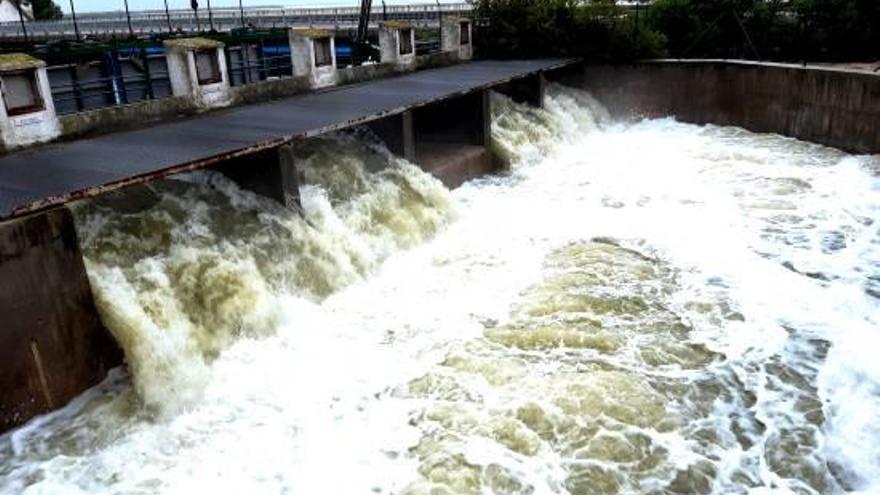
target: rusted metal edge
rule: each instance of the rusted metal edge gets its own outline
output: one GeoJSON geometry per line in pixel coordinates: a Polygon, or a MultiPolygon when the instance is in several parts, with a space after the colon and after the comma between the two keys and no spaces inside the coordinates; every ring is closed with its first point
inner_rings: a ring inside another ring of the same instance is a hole
{"type": "MultiPolygon", "coordinates": [[[[223,161],[252,154],[301,140],[373,121],[450,99],[489,89],[516,80],[566,67],[578,62],[578,59],[569,59],[547,67],[496,80],[492,82],[442,96],[425,100],[386,111],[276,139],[262,142],[233,151],[216,155],[116,181],[30,202],[12,209],[11,213],[0,220],[7,220],[56,207],[70,202],[92,197],[132,185],[145,183],[171,175],[199,170],[223,161]]],[[[328,92],[349,88],[350,84],[342,87],[328,88],[328,92]]]]}
{"type": "Polygon", "coordinates": [[[880,78],[880,73],[866,69],[829,65],[787,63],[781,62],[747,60],[743,59],[679,59],[664,58],[660,59],[646,59],[638,60],[634,63],[642,64],[663,65],[663,64],[674,65],[708,65],[713,64],[746,67],[772,68],[793,70],[800,71],[810,71],[836,73],[873,78],[880,78]]]}

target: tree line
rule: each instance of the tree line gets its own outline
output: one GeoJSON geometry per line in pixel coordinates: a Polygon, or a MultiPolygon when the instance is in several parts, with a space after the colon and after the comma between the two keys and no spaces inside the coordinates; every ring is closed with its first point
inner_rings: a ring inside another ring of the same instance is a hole
{"type": "Polygon", "coordinates": [[[13,0],[13,3],[20,9],[29,4],[32,9],[34,20],[50,20],[61,19],[63,16],[63,12],[59,6],[51,0],[13,0]]]}
{"type": "Polygon", "coordinates": [[[619,60],[656,57],[695,58],[739,58],[784,61],[839,62],[880,60],[880,0],[661,0],[633,2],[623,7],[612,0],[475,0],[475,17],[481,34],[475,39],[480,55],[492,57],[578,56],[593,60],[619,60]]]}

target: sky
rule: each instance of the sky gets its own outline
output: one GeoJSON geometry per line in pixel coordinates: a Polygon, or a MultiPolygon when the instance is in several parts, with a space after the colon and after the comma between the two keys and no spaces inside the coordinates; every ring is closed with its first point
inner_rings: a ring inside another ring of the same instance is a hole
{"type": "MultiPolygon", "coordinates": [[[[360,0],[249,0],[242,0],[244,6],[285,6],[298,7],[321,6],[360,6],[360,0]]],[[[73,0],[77,13],[86,12],[124,10],[124,0],[73,0]]],[[[132,11],[139,10],[160,10],[164,8],[163,0],[129,0],[129,7],[132,11]]],[[[238,0],[211,0],[211,7],[238,7],[238,0]]],[[[189,9],[190,0],[168,0],[170,9],[189,9]]],[[[434,3],[430,0],[386,0],[386,4],[411,4],[434,3]]],[[[54,0],[66,14],[70,12],[69,0],[54,0]]],[[[206,8],[207,0],[199,0],[200,10],[206,8]]],[[[456,0],[441,0],[441,3],[460,3],[456,0]]],[[[381,5],[381,0],[373,0],[374,6],[381,5]]]]}

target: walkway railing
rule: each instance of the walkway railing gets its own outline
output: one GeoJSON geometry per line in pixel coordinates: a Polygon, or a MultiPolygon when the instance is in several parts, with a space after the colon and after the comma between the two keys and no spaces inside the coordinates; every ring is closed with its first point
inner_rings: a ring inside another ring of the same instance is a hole
{"type": "MultiPolygon", "coordinates": [[[[114,12],[87,14],[78,14],[76,23],[69,17],[52,21],[37,21],[25,23],[26,34],[19,22],[0,22],[0,39],[32,39],[47,40],[85,38],[120,38],[165,33],[214,31],[225,32],[244,26],[265,29],[276,27],[307,26],[335,29],[353,29],[357,27],[360,12],[358,6],[346,7],[297,8],[293,7],[246,7],[242,9],[226,7],[199,10],[197,15],[193,10],[149,11],[131,12],[128,18],[124,12],[114,12]]],[[[423,4],[378,6],[374,4],[371,15],[373,27],[381,20],[408,20],[416,25],[437,27],[440,15],[467,14],[473,9],[469,3],[442,4],[432,3],[423,4]]]]}
{"type": "MultiPolygon", "coordinates": [[[[158,43],[142,43],[138,46],[113,48],[85,59],[76,52],[53,54],[55,60],[69,60],[69,62],[50,64],[47,69],[52,98],[59,115],[67,114],[171,96],[171,87],[167,62],[162,45],[158,43]]],[[[276,30],[231,37],[224,50],[230,86],[240,86],[270,79],[292,77],[293,68],[287,31],[276,30]]],[[[341,68],[364,63],[364,57],[354,54],[345,37],[337,38],[336,55],[337,66],[341,68]]],[[[429,38],[416,42],[416,53],[421,56],[441,51],[440,40],[431,38],[437,31],[419,29],[429,38]]]]}
{"type": "Polygon", "coordinates": [[[105,107],[170,96],[171,90],[167,64],[164,55],[148,55],[141,53],[138,57],[124,56],[111,51],[98,60],[49,66],[47,70],[56,111],[60,115],[105,107]]]}
{"type": "Polygon", "coordinates": [[[254,45],[246,44],[226,49],[227,66],[231,86],[237,86],[273,78],[290,77],[292,73],[292,62],[289,45],[254,45]]]}

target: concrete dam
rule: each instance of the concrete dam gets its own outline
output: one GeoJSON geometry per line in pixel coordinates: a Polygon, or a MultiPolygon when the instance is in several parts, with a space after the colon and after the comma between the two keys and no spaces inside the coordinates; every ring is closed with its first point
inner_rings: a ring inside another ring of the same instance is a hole
{"type": "MultiPolygon", "coordinates": [[[[130,122],[124,107],[64,118],[48,144],[9,141],[0,162],[0,307],[3,313],[0,418],[0,493],[386,493],[390,494],[873,493],[880,488],[880,435],[870,411],[880,411],[880,376],[871,344],[880,341],[880,76],[851,71],[731,61],[652,61],[606,67],[565,60],[471,61],[448,55],[320,73],[313,64],[300,75],[227,92],[186,84],[197,93],[141,104],[151,123],[130,122]],[[175,107],[205,105],[175,120],[175,107]]],[[[175,46],[185,67],[204,44],[175,46]]]]}

